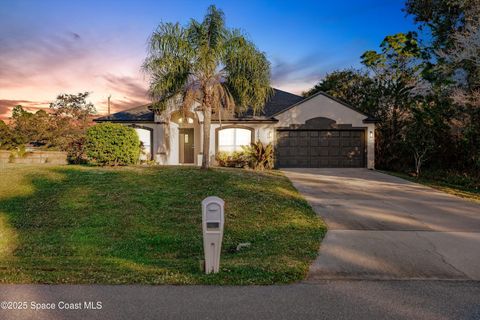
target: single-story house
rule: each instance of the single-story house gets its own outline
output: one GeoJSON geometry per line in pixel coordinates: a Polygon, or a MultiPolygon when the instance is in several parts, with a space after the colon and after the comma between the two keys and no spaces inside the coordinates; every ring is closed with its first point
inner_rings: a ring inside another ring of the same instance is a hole
{"type": "MultiPolygon", "coordinates": [[[[273,143],[275,150],[275,162],[277,167],[361,167],[374,168],[374,156],[375,122],[374,118],[339,100],[322,92],[306,98],[280,90],[274,89],[273,95],[265,105],[261,114],[255,115],[250,112],[220,116],[213,114],[210,135],[210,151],[208,156],[214,164],[216,152],[224,152],[240,151],[242,146],[259,140],[265,143],[273,143]]],[[[143,144],[146,156],[159,164],[170,165],[188,164],[201,165],[202,155],[203,115],[194,105],[190,111],[181,112],[173,104],[160,114],[153,112],[148,104],[95,119],[96,122],[111,122],[124,124],[135,128],[143,144]]]]}

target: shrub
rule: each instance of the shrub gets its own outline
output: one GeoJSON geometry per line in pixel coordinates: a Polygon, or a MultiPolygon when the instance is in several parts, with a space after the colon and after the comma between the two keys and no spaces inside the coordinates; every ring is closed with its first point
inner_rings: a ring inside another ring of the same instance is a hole
{"type": "Polygon", "coordinates": [[[244,152],[244,156],[250,168],[257,170],[268,170],[273,169],[274,165],[274,152],[272,143],[265,145],[260,141],[255,142],[257,143],[253,143],[249,146],[242,147],[244,152]]]}
{"type": "Polygon", "coordinates": [[[27,151],[25,145],[21,144],[13,150],[11,150],[9,157],[9,163],[15,163],[15,159],[18,158],[23,158],[28,157],[26,156],[32,152],[30,152],[27,151]]]}
{"type": "Polygon", "coordinates": [[[67,159],[68,163],[73,164],[84,164],[88,162],[87,156],[86,153],[86,138],[85,136],[81,136],[70,142],[68,146],[67,147],[67,159]]]}
{"type": "Polygon", "coordinates": [[[216,160],[217,160],[219,166],[224,167],[232,167],[241,168],[245,167],[249,164],[248,163],[243,152],[218,152],[216,156],[216,160]]]}
{"type": "Polygon", "coordinates": [[[140,141],[136,131],[132,128],[123,125],[110,123],[102,123],[89,128],[87,132],[85,151],[90,163],[101,165],[126,165],[138,163],[140,152],[140,141]]]}

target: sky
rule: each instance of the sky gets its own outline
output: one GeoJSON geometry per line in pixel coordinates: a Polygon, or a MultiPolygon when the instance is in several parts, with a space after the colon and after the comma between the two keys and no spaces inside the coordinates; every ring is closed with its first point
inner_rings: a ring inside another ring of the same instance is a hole
{"type": "Polygon", "coordinates": [[[376,49],[386,35],[415,30],[412,19],[403,13],[404,0],[338,0],[334,1],[246,0],[215,1],[195,0],[162,1],[158,0],[113,1],[13,0],[0,0],[0,120],[9,117],[13,106],[20,104],[32,111],[47,107],[60,93],[90,92],[89,100],[94,103],[99,114],[105,114],[107,97],[111,95],[112,112],[128,109],[148,102],[148,76],[141,71],[141,65],[146,56],[147,39],[161,22],[179,22],[186,25],[191,19],[201,20],[210,4],[214,4],[225,12],[227,26],[242,29],[261,51],[265,52],[272,66],[272,86],[292,93],[301,94],[334,70],[361,66],[359,57],[367,50],[376,49]]]}

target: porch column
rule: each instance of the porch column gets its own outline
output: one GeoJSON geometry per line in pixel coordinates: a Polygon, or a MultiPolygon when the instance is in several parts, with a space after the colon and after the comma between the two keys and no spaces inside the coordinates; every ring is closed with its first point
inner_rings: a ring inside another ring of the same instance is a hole
{"type": "Polygon", "coordinates": [[[200,146],[199,149],[199,153],[197,156],[197,164],[199,167],[202,163],[203,155],[203,134],[204,126],[203,121],[201,121],[199,127],[199,142],[200,146]]]}

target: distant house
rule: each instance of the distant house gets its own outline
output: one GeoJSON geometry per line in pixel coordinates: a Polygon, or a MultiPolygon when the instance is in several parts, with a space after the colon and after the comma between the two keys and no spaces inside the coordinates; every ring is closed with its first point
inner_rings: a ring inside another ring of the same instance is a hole
{"type": "MultiPolygon", "coordinates": [[[[223,115],[219,119],[218,115],[213,115],[210,137],[210,149],[209,156],[214,164],[216,153],[222,151],[240,151],[242,146],[258,140],[267,143],[273,143],[275,147],[275,161],[277,167],[361,167],[374,168],[375,119],[324,93],[319,93],[307,98],[276,89],[274,89],[274,94],[265,105],[262,113],[256,116],[251,113],[223,115]]],[[[143,105],[135,108],[95,119],[96,122],[110,122],[121,123],[135,128],[138,133],[148,157],[160,164],[170,165],[187,164],[200,165],[202,158],[203,115],[194,108],[183,114],[173,105],[158,115],[150,109],[150,105],[143,105]]]]}

